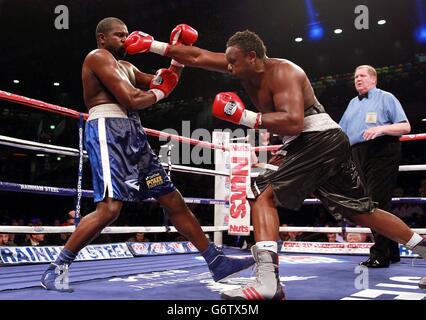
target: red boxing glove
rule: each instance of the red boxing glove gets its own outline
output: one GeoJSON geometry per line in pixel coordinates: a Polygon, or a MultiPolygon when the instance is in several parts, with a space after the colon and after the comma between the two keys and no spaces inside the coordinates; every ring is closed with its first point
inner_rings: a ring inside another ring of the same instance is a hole
{"type": "Polygon", "coordinates": [[[173,45],[181,44],[186,45],[192,45],[197,41],[198,37],[198,32],[193,28],[186,24],[178,24],[172,31],[170,37],[170,44],[173,45]]]}
{"type": "MultiPolygon", "coordinates": [[[[177,45],[181,44],[186,45],[193,45],[196,41],[198,38],[198,32],[193,28],[188,25],[184,24],[178,24],[172,31],[170,37],[170,44],[173,45],[177,45]]],[[[172,58],[171,65],[182,68],[184,67],[184,65],[180,63],[173,59],[172,58]]]]}
{"type": "Polygon", "coordinates": [[[258,128],[261,124],[261,113],[256,113],[245,109],[244,104],[236,93],[232,92],[222,92],[217,94],[214,100],[212,110],[213,115],[218,118],[227,121],[238,124],[242,124],[251,128],[258,128]]]}
{"type": "Polygon", "coordinates": [[[127,53],[132,54],[150,52],[156,53],[162,55],[166,54],[169,46],[167,43],[156,41],[154,40],[153,36],[140,31],[133,31],[127,38],[124,43],[125,49],[127,53]]]}
{"type": "Polygon", "coordinates": [[[152,92],[156,98],[156,102],[168,96],[173,90],[177,84],[179,79],[177,74],[171,70],[165,68],[157,70],[155,77],[151,80],[149,92],[152,92]]]}

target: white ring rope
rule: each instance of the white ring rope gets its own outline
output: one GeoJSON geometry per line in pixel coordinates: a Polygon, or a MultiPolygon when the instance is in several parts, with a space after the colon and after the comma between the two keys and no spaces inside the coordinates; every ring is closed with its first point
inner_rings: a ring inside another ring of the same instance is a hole
{"type": "MultiPolygon", "coordinates": [[[[71,233],[75,230],[75,226],[0,226],[0,233],[33,233],[38,234],[67,233],[71,233]]],[[[337,227],[280,227],[279,232],[296,232],[319,233],[348,233],[371,234],[371,230],[369,228],[349,227],[345,228],[337,227]]],[[[178,232],[174,226],[169,228],[152,226],[148,227],[129,227],[107,227],[102,230],[102,233],[111,234],[134,233],[139,232],[150,233],[173,232],[178,232]]],[[[202,231],[206,232],[228,231],[228,226],[203,226],[202,231]]],[[[426,234],[426,228],[413,228],[412,231],[421,234],[426,234]]],[[[253,227],[250,225],[250,231],[253,231],[253,227]]]]}
{"type": "MultiPolygon", "coordinates": [[[[60,154],[63,155],[78,156],[79,154],[78,149],[65,147],[61,146],[46,144],[36,142],[0,135],[0,144],[14,147],[24,149],[39,151],[44,151],[50,153],[60,154]]],[[[84,151],[84,155],[87,157],[86,151],[84,151]]]]}
{"type": "Polygon", "coordinates": [[[165,168],[171,167],[172,172],[173,171],[191,173],[197,173],[202,175],[217,176],[229,176],[229,173],[222,171],[208,169],[192,167],[185,166],[179,165],[175,165],[173,164],[169,166],[169,164],[165,163],[161,163],[163,167],[167,167],[165,168]]]}
{"type": "MultiPolygon", "coordinates": [[[[14,147],[23,149],[27,149],[39,151],[43,151],[51,153],[74,156],[78,156],[79,154],[77,149],[41,143],[0,135],[0,144],[14,147]]],[[[209,169],[197,168],[179,165],[171,164],[171,170],[173,171],[191,173],[196,173],[204,175],[215,176],[229,176],[229,173],[222,171],[213,170],[209,169]]],[[[426,165],[400,165],[398,170],[402,172],[413,171],[426,171],[426,165]]],[[[260,174],[257,172],[252,172],[250,177],[256,177],[260,174]]],[[[257,166],[268,168],[268,164],[260,164],[257,166]]],[[[165,163],[162,163],[163,167],[169,167],[169,164],[165,163]]],[[[85,158],[87,156],[86,151],[84,151],[85,158]]]]}
{"type": "MultiPolygon", "coordinates": [[[[42,151],[50,153],[72,156],[78,156],[79,154],[77,149],[41,143],[0,135],[0,145],[5,145],[23,149],[26,149],[38,151],[42,151]]],[[[197,173],[202,175],[217,176],[229,176],[228,172],[214,170],[177,165],[171,164],[171,170],[173,171],[191,173],[197,173]]],[[[161,163],[163,167],[169,168],[169,164],[165,163],[161,163]]],[[[86,151],[84,151],[84,156],[87,157],[86,151]]]]}
{"type": "MultiPolygon", "coordinates": [[[[74,232],[76,226],[0,226],[0,233],[6,233],[45,234],[66,233],[70,233],[74,232]]],[[[106,234],[112,234],[135,233],[139,232],[150,233],[175,232],[178,232],[175,227],[163,227],[157,226],[159,227],[107,227],[103,229],[101,233],[106,234]]],[[[225,231],[229,228],[226,226],[219,227],[209,226],[205,226],[201,228],[205,232],[210,232],[225,231]]]]}

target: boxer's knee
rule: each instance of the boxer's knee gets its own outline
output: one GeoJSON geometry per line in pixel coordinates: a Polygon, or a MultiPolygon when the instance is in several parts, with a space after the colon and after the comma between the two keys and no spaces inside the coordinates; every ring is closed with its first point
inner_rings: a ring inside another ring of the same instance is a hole
{"type": "Polygon", "coordinates": [[[121,210],[122,206],[122,202],[107,198],[106,200],[99,203],[96,210],[97,214],[97,218],[101,221],[102,224],[106,224],[107,225],[113,222],[119,217],[121,210]]]}
{"type": "Polygon", "coordinates": [[[274,196],[273,191],[271,186],[269,186],[260,194],[259,194],[257,198],[253,201],[251,201],[252,208],[255,209],[256,207],[275,206],[274,201],[274,196]]]}
{"type": "Polygon", "coordinates": [[[172,215],[184,212],[190,212],[190,210],[186,204],[182,196],[179,191],[176,190],[166,195],[159,198],[158,200],[161,205],[164,206],[167,211],[168,211],[169,215],[172,215]]]}

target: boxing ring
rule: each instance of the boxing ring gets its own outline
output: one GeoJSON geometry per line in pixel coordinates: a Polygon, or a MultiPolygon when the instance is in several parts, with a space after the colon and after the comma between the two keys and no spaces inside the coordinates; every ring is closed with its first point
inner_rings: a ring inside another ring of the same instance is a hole
{"type": "MultiPolygon", "coordinates": [[[[214,282],[204,261],[190,242],[174,243],[122,243],[87,246],[70,268],[70,286],[76,290],[72,293],[62,293],[44,290],[40,285],[40,278],[48,262],[52,261],[61,247],[39,249],[24,247],[18,248],[0,247],[0,300],[220,300],[220,292],[245,284],[256,278],[252,270],[247,270],[223,283],[214,282]]],[[[279,252],[281,280],[288,300],[426,300],[426,291],[418,288],[417,284],[421,277],[425,277],[426,262],[401,246],[401,261],[385,269],[368,269],[357,264],[365,259],[371,243],[341,243],[283,242],[279,252]]],[[[49,186],[40,186],[0,181],[0,191],[11,192],[26,192],[60,196],[92,197],[92,190],[82,190],[80,178],[76,188],[61,188],[49,186]]],[[[12,147],[73,156],[85,157],[81,141],[78,149],[68,148],[8,137],[0,135],[0,144],[12,147]]],[[[87,115],[65,108],[40,101],[0,91],[1,99],[79,119],[86,119],[87,115]]],[[[74,226],[61,227],[39,226],[34,227],[18,226],[0,226],[0,233],[73,233],[74,226]]],[[[370,233],[369,228],[325,227],[281,227],[279,231],[286,232],[344,233],[349,232],[370,233]]],[[[173,140],[222,151],[227,148],[209,142],[173,135],[150,129],[145,129],[148,135],[169,138],[173,140]]],[[[141,227],[111,227],[104,228],[103,233],[166,232],[176,232],[176,228],[165,226],[141,227]]],[[[214,176],[229,176],[229,172],[176,165],[169,163],[162,163],[167,170],[214,176]]],[[[229,205],[229,200],[184,197],[185,202],[209,205],[229,205]]],[[[224,250],[229,256],[242,257],[250,255],[249,251],[225,246],[224,250]]],[[[426,198],[394,198],[393,202],[426,203],[426,198]]],[[[227,226],[220,225],[211,227],[202,227],[205,232],[221,233],[228,230],[227,226]]],[[[418,171],[426,169],[426,165],[400,166],[400,171],[418,171]]],[[[426,140],[426,134],[402,136],[401,141],[426,140]]],[[[276,150],[279,146],[252,147],[254,151],[276,150]]],[[[318,199],[305,199],[305,205],[319,205],[318,199]]],[[[412,229],[421,234],[426,234],[426,229],[412,229]]]]}
{"type": "MultiPolygon", "coordinates": [[[[243,271],[235,278],[229,279],[224,284],[214,282],[205,263],[198,254],[184,254],[183,255],[149,256],[130,259],[81,262],[76,262],[71,265],[71,286],[76,290],[72,293],[62,293],[44,290],[40,285],[40,276],[46,267],[46,264],[34,265],[9,266],[0,268],[0,300],[148,300],[220,300],[220,291],[246,283],[254,277],[250,270],[243,271]]],[[[357,287],[357,279],[360,275],[357,264],[365,258],[360,256],[312,254],[286,254],[280,253],[280,268],[281,280],[288,300],[370,300],[374,299],[387,300],[426,300],[426,291],[418,288],[417,284],[426,267],[424,260],[406,258],[386,269],[368,269],[369,279],[368,288],[357,287]]],[[[226,253],[232,256],[241,256],[249,253],[234,249],[225,249],[226,253]]]]}

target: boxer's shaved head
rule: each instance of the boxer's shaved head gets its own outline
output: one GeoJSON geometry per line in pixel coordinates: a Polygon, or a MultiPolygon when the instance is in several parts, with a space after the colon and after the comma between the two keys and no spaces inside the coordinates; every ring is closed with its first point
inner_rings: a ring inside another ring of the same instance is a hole
{"type": "Polygon", "coordinates": [[[108,17],[103,19],[97,24],[96,31],[96,36],[97,38],[99,34],[106,34],[112,31],[113,27],[117,24],[125,25],[125,23],[121,20],[117,18],[113,17],[108,17]]]}

